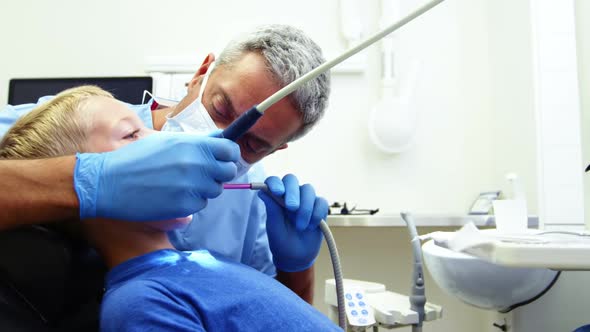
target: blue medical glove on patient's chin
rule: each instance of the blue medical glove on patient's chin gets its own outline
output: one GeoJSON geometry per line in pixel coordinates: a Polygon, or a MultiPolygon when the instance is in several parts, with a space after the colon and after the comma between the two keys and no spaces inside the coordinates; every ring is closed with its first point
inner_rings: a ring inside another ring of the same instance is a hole
{"type": "Polygon", "coordinates": [[[175,133],[158,132],[117,150],[105,153],[86,153],[78,154],[74,174],[74,186],[79,199],[81,219],[100,217],[134,221],[166,220],[190,215],[206,207],[207,199],[216,197],[222,193],[222,183],[230,180],[236,175],[236,162],[240,155],[239,146],[230,140],[204,136],[175,133]]]}
{"type": "Polygon", "coordinates": [[[316,196],[314,188],[308,184],[300,186],[297,178],[290,174],[285,176],[282,180],[277,177],[268,177],[265,182],[271,193],[259,192],[259,196],[265,203],[267,214],[267,220],[266,225],[270,249],[273,255],[273,261],[278,270],[286,272],[296,272],[306,270],[312,266],[319,252],[323,236],[319,224],[321,220],[327,217],[329,206],[326,200],[316,196]],[[270,194],[283,199],[285,207],[281,206],[269,196],[270,194]]]}

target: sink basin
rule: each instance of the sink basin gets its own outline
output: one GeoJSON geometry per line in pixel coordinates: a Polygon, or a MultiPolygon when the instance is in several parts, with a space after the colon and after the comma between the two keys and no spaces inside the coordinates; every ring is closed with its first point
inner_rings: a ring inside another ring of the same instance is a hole
{"type": "Polygon", "coordinates": [[[425,243],[422,247],[425,264],[437,285],[445,292],[458,298],[464,302],[479,308],[504,312],[508,311],[513,307],[533,299],[543,293],[552,284],[558,272],[542,268],[519,268],[500,266],[469,255],[453,251],[437,245],[432,240],[425,243]]]}

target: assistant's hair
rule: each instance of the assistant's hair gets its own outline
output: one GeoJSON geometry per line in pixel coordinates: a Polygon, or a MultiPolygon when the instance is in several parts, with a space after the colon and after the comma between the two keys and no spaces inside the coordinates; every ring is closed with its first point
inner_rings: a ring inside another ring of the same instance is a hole
{"type": "Polygon", "coordinates": [[[113,97],[110,93],[96,86],[82,86],[65,90],[49,101],[40,105],[18,120],[5,135],[0,143],[0,159],[36,159],[69,155],[84,151],[90,124],[89,115],[84,112],[79,112],[89,97],[96,96],[113,97]]]}
{"type": "MultiPolygon", "coordinates": [[[[325,62],[320,47],[302,31],[291,26],[278,24],[262,26],[250,33],[229,43],[220,55],[216,62],[218,66],[230,66],[241,58],[245,53],[256,52],[264,56],[269,71],[281,86],[285,86],[325,62]]],[[[315,79],[305,84],[292,93],[289,97],[291,101],[302,114],[303,126],[292,136],[291,141],[299,138],[306,134],[322,117],[328,104],[328,99],[330,91],[330,74],[327,72],[320,75],[315,79]]]]}

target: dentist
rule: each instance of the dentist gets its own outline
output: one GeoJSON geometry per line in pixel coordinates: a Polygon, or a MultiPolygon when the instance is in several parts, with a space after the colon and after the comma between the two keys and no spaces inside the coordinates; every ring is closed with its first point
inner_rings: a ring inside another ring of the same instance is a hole
{"type": "MultiPolygon", "coordinates": [[[[273,194],[284,198],[286,208],[280,207],[264,193],[225,190],[218,198],[210,200],[206,208],[193,215],[193,222],[185,228],[170,233],[170,238],[175,247],[182,250],[193,250],[203,247],[250,266],[276,278],[311,304],[313,297],[313,264],[319,252],[322,238],[318,223],[328,215],[328,202],[317,195],[311,184],[301,185],[295,175],[288,175],[281,179],[274,177],[266,178],[260,161],[266,156],[288,147],[288,143],[306,134],[324,115],[329,93],[329,76],[325,73],[269,108],[255,126],[237,141],[241,152],[237,176],[232,183],[266,182],[273,194]]],[[[208,55],[188,85],[187,94],[175,107],[155,110],[152,114],[154,128],[166,131],[178,131],[205,134],[213,130],[224,129],[241,114],[278,90],[324,62],[320,48],[300,30],[284,25],[272,25],[262,27],[241,38],[230,42],[217,58],[212,54],[208,55]]]]}

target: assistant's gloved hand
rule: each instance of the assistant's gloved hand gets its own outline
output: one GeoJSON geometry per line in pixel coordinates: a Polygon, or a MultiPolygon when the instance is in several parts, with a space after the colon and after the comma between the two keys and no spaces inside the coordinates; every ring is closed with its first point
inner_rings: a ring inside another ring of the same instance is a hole
{"type": "Polygon", "coordinates": [[[285,207],[281,206],[270,197],[268,193],[260,191],[258,195],[265,203],[267,214],[267,220],[266,225],[270,248],[275,266],[280,270],[286,272],[296,272],[306,270],[312,266],[319,252],[323,236],[319,224],[322,219],[326,219],[329,208],[328,202],[324,199],[316,196],[314,188],[308,184],[300,186],[297,179],[294,175],[290,174],[285,176],[282,180],[275,176],[267,178],[265,182],[271,194],[284,199],[285,207]]]}
{"type": "Polygon", "coordinates": [[[157,132],[138,141],[111,152],[103,153],[86,153],[78,154],[74,175],[74,185],[80,204],[80,215],[82,219],[100,217],[134,221],[163,220],[187,216],[205,207],[208,199],[220,195],[223,189],[221,183],[231,180],[236,174],[236,162],[240,156],[239,146],[230,140],[190,134],[157,132]]]}

